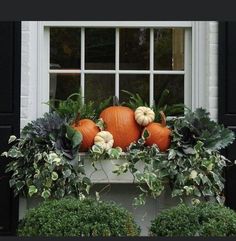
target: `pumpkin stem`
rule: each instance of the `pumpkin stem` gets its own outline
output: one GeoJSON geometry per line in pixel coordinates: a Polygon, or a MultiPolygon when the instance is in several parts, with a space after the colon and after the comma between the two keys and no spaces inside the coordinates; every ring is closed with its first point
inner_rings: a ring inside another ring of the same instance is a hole
{"type": "Polygon", "coordinates": [[[77,124],[79,122],[80,118],[80,113],[78,113],[75,119],[74,123],[77,124]]]}
{"type": "Polygon", "coordinates": [[[113,96],[113,106],[119,106],[119,100],[117,96],[113,96]]]}
{"type": "Polygon", "coordinates": [[[166,117],[163,111],[158,112],[160,113],[161,117],[161,124],[164,128],[166,125],[166,117]]]}

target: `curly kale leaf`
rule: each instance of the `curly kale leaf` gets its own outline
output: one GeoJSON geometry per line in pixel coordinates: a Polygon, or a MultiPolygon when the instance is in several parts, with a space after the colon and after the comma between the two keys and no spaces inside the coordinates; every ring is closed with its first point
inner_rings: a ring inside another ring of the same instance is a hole
{"type": "Polygon", "coordinates": [[[40,141],[46,142],[50,142],[50,140],[56,139],[62,126],[66,123],[64,118],[60,117],[56,112],[52,112],[50,113],[45,113],[43,117],[36,119],[36,120],[29,123],[24,127],[21,133],[22,137],[25,138],[34,139],[40,141]]]}
{"type": "Polygon", "coordinates": [[[199,108],[193,112],[189,110],[186,113],[185,118],[180,118],[175,121],[173,125],[173,145],[176,145],[188,149],[195,145],[197,141],[201,141],[204,143],[204,147],[208,149],[217,151],[226,147],[234,141],[235,137],[234,133],[230,130],[210,119],[209,113],[205,109],[199,108]]]}

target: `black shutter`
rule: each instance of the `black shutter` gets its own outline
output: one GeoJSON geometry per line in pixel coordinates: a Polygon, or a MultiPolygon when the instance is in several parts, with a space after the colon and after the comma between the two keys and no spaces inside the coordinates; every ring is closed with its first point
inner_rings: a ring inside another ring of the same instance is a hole
{"type": "MultiPolygon", "coordinates": [[[[20,86],[21,52],[21,22],[0,22],[0,94],[0,153],[7,150],[9,147],[7,143],[10,135],[15,134],[13,135],[19,136],[20,126],[20,86]]],[[[14,198],[13,194],[9,187],[9,175],[5,175],[5,167],[8,161],[6,158],[0,157],[0,235],[14,235],[15,233],[18,217],[18,202],[17,198],[14,198]]]]}
{"type": "MultiPolygon", "coordinates": [[[[218,118],[220,123],[222,123],[227,127],[236,133],[236,22],[220,22],[219,25],[219,84],[218,89],[219,87],[218,95],[219,93],[219,113],[218,118]]],[[[228,167],[225,172],[226,178],[226,186],[225,191],[226,199],[226,203],[230,208],[236,209],[236,167],[228,167]]],[[[236,160],[236,141],[223,153],[232,161],[236,160]]]]}

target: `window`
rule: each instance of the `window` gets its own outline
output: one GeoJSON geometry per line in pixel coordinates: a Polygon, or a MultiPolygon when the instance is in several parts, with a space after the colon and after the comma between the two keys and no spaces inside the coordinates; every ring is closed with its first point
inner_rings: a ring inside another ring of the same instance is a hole
{"type": "Polygon", "coordinates": [[[167,88],[170,92],[169,104],[180,103],[184,103],[188,106],[191,106],[191,63],[191,55],[192,51],[191,36],[191,29],[189,23],[184,22],[167,25],[159,23],[155,24],[139,24],[139,22],[128,23],[116,24],[109,23],[107,25],[103,23],[95,24],[77,22],[62,24],[49,23],[43,27],[44,34],[43,41],[46,42],[46,48],[43,67],[45,79],[44,83],[48,90],[48,94],[43,93],[46,102],[49,98],[64,99],[81,88],[85,101],[91,100],[98,102],[107,97],[115,94],[121,102],[126,101],[128,97],[122,90],[127,90],[133,93],[139,93],[144,100],[151,105],[158,101],[163,90],[167,88]]]}

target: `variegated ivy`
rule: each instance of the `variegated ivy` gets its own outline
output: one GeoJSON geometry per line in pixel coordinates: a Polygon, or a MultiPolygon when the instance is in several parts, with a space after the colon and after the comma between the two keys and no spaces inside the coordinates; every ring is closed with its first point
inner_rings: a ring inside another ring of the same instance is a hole
{"type": "Polygon", "coordinates": [[[7,152],[2,153],[1,155],[11,159],[7,166],[6,171],[11,173],[10,184],[14,191],[15,195],[19,194],[28,197],[39,196],[45,199],[52,197],[55,198],[60,198],[70,194],[77,195],[81,195],[82,192],[88,192],[90,181],[85,175],[83,165],[79,161],[75,166],[74,161],[78,159],[78,148],[82,139],[81,134],[70,127],[65,120],[55,113],[48,113],[43,117],[31,122],[23,128],[20,139],[18,139],[14,136],[10,136],[9,140],[10,148],[7,152]]]}

